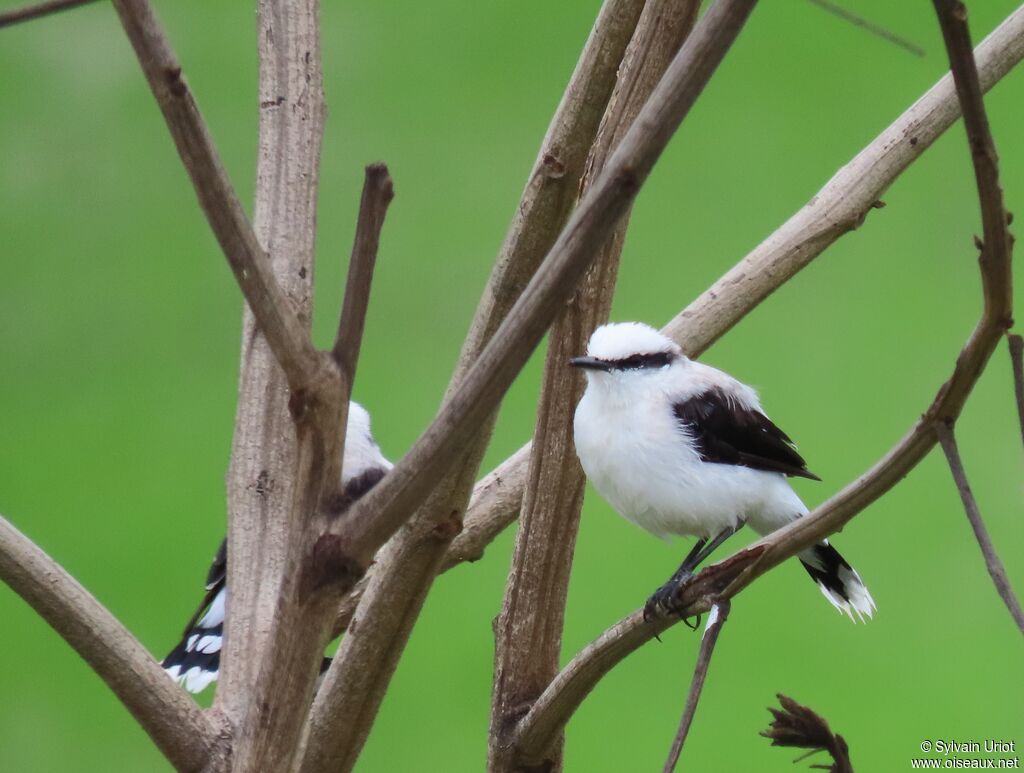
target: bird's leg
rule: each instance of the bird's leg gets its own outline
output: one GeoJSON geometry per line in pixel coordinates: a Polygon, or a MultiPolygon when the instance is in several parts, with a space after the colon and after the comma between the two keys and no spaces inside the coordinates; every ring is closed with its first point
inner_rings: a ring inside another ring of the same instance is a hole
{"type": "Polygon", "coordinates": [[[672,613],[676,611],[678,592],[693,575],[693,570],[731,536],[744,526],[745,520],[740,520],[735,526],[723,530],[709,542],[705,539],[699,539],[688,554],[678,569],[668,581],[656,590],[644,606],[644,619],[649,620],[659,611],[672,613]]]}

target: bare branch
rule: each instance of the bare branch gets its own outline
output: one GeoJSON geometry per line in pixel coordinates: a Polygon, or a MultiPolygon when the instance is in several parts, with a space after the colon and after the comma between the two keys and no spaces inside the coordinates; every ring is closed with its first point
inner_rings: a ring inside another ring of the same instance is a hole
{"type": "Polygon", "coordinates": [[[916,56],[921,57],[925,56],[925,51],[918,46],[883,27],[868,20],[829,0],[808,0],[813,4],[853,25],[858,27],[916,56]]]}
{"type": "Polygon", "coordinates": [[[365,168],[365,177],[343,304],[336,338],[332,354],[350,384],[353,379],[363,333],[371,283],[376,262],[381,231],[388,206],[394,196],[393,185],[386,164],[373,164],[365,168]]]}
{"type": "MultiPolygon", "coordinates": [[[[306,768],[330,766],[334,770],[357,757],[412,627],[452,539],[460,531],[462,515],[494,422],[490,419],[477,428],[449,472],[411,518],[409,523],[375,559],[372,582],[364,579],[344,601],[336,623],[343,628],[354,613],[360,594],[368,592],[358,614],[375,622],[345,638],[312,710],[306,768]]],[[[548,130],[469,332],[448,390],[450,396],[501,323],[557,237],[574,204],[588,151],[613,87],[616,72],[643,5],[640,0],[610,0],[604,4],[548,130]]],[[[500,500],[508,484],[495,477],[489,490],[500,500]]],[[[492,530],[486,528],[465,530],[480,536],[492,530]]]]}
{"type": "Polygon", "coordinates": [[[307,325],[301,322],[273,274],[268,257],[260,245],[224,169],[207,128],[183,76],[181,67],[148,0],[114,0],[114,4],[165,119],[210,225],[261,328],[293,388],[301,387],[312,379],[318,360],[309,338],[307,325]]]}
{"type": "MultiPolygon", "coordinates": [[[[828,752],[835,763],[827,769],[832,773],[854,773],[850,760],[848,746],[842,736],[832,732],[826,720],[809,708],[779,693],[777,697],[783,709],[768,708],[774,718],[768,730],[760,732],[762,736],[770,739],[773,746],[810,749],[810,753],[821,750],[828,752]]],[[[825,765],[815,765],[811,767],[825,769],[825,765]]]]}
{"type": "Polygon", "coordinates": [[[720,633],[728,617],[732,603],[727,599],[712,606],[700,646],[686,703],[677,733],[663,769],[663,773],[673,773],[693,720],[716,644],[720,633]]]}
{"type": "Polygon", "coordinates": [[[1002,276],[1001,265],[1009,263],[1013,240],[1008,228],[1009,219],[1003,203],[1003,195],[998,176],[998,159],[982,97],[983,93],[967,27],[967,10],[959,0],[933,0],[943,34],[962,111],[978,190],[983,227],[984,243],[981,248],[982,278],[986,299],[991,298],[992,311],[1009,311],[1012,305],[1012,289],[1002,276]]]}
{"type": "Polygon", "coordinates": [[[1024,338],[1017,334],[1011,334],[1007,336],[1013,374],[1016,405],[1021,428],[1022,441],[1024,438],[1024,338]]]}
{"type": "MultiPolygon", "coordinates": [[[[567,590],[583,498],[584,477],[573,449],[573,413],[581,393],[581,377],[564,363],[581,350],[593,329],[608,318],[629,217],[627,213],[597,256],[577,291],[557,316],[550,331],[533,445],[539,452],[532,454],[518,532],[501,613],[495,624],[496,648],[488,768],[492,772],[518,769],[506,739],[523,707],[536,699],[558,671],[567,590]]],[[[623,59],[615,88],[589,156],[581,189],[586,193],[669,66],[695,22],[700,3],[689,0],[653,0],[647,3],[623,59]]],[[[560,767],[561,743],[552,744],[545,764],[560,767]]]]}
{"type": "Polygon", "coordinates": [[[20,23],[74,8],[94,2],[96,0],[47,0],[47,1],[0,13],[0,29],[20,23]]]}
{"type": "MultiPolygon", "coordinates": [[[[951,378],[940,389],[934,400],[907,435],[867,472],[810,513],[721,562],[703,570],[683,588],[678,600],[682,615],[689,616],[705,611],[723,598],[731,598],[771,568],[836,531],[901,480],[936,445],[935,423],[955,421],[1011,318],[1009,238],[986,232],[987,246],[979,260],[983,281],[984,308],[979,322],[956,361],[951,378]],[[995,248],[1004,244],[1005,253],[995,248]]],[[[620,660],[675,621],[662,619],[645,625],[641,613],[637,611],[612,628],[570,662],[545,691],[520,723],[517,745],[524,758],[534,758],[543,751],[600,678],[620,660]]],[[[1024,54],[1024,8],[1020,8],[988,40],[1012,25],[1016,30],[1016,60],[1024,54]]],[[[983,184],[979,178],[979,193],[983,202],[1002,201],[984,191],[998,190],[998,181],[983,184]]],[[[982,217],[986,224],[1006,229],[1006,218],[982,217]]],[[[679,316],[690,325],[699,317],[684,314],[679,316]]],[[[968,102],[971,111],[984,108],[968,102]]],[[[957,77],[971,77],[960,69],[957,77]]],[[[959,60],[953,59],[953,68],[960,68],[959,60]]]]}
{"type": "Polygon", "coordinates": [[[1002,562],[996,552],[970,487],[959,453],[952,427],[943,422],[936,422],[935,431],[946,457],[969,521],[985,560],[988,572],[999,594],[1021,632],[1024,633],[1024,613],[1011,585],[1002,562]]]}
{"type": "MultiPolygon", "coordinates": [[[[247,308],[243,314],[239,401],[228,478],[228,583],[230,594],[215,706],[223,710],[234,730],[232,769],[283,770],[297,747],[327,635],[317,592],[310,603],[296,596],[298,588],[309,576],[310,540],[330,464],[337,458],[340,420],[342,405],[331,384],[318,384],[311,394],[291,391],[259,322],[247,308]],[[296,421],[292,409],[313,409],[314,416],[296,421]]],[[[311,314],[320,154],[325,116],[317,0],[258,0],[257,35],[259,58],[259,132],[253,224],[258,240],[269,254],[276,278],[306,325],[311,314]]],[[[321,375],[337,376],[339,372],[329,354],[323,354],[321,375]]],[[[340,377],[333,387],[341,390],[340,377]]]]}
{"type": "Polygon", "coordinates": [[[0,516],[0,577],[47,621],[107,684],[178,771],[200,771],[208,761],[214,746],[214,730],[195,702],[168,677],[159,664],[120,622],[56,562],[5,519],[0,516]]]}

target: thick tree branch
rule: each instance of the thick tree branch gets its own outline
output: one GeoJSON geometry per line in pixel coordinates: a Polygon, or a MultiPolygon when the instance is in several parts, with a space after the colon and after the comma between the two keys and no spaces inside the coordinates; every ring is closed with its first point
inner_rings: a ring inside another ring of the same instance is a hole
{"type": "MultiPolygon", "coordinates": [[[[840,529],[902,479],[936,445],[935,425],[940,422],[951,423],[957,418],[991,354],[1011,322],[1011,273],[1009,249],[1013,239],[986,231],[986,244],[979,262],[982,275],[984,305],[980,321],[958,357],[951,376],[910,432],[866,473],[810,513],[721,562],[703,570],[683,588],[679,598],[682,617],[704,612],[724,598],[732,598],[768,570],[840,529]]],[[[566,666],[520,723],[517,745],[523,758],[537,758],[549,744],[597,681],[624,657],[676,621],[662,619],[645,623],[639,610],[610,629],[566,666]]],[[[994,150],[979,153],[972,141],[972,157],[978,158],[979,195],[984,209],[1001,200],[990,193],[998,190],[998,180],[982,181],[981,176],[996,173],[995,165],[987,166],[986,158],[995,158],[994,150]]],[[[983,111],[979,89],[958,89],[959,98],[965,102],[965,112],[983,111]]],[[[972,79],[972,72],[955,55],[950,58],[958,79],[972,79]]],[[[1006,219],[982,215],[987,228],[1006,230],[1006,219]]],[[[1020,22],[1024,15],[1021,8],[1010,19],[1020,22]]]]}
{"type": "Polygon", "coordinates": [[[1021,632],[1024,633],[1024,613],[1011,585],[1002,562],[997,554],[971,489],[960,457],[952,427],[939,421],[935,426],[935,430],[948,462],[955,483],[969,521],[983,555],[988,572],[999,594],[1021,632]]]}
{"type": "Polygon", "coordinates": [[[268,256],[260,245],[240,203],[182,73],[182,69],[148,0],[114,0],[114,5],[166,121],[204,212],[245,297],[272,349],[294,389],[311,381],[318,361],[307,331],[273,274],[268,256]]]}
{"type": "MultiPolygon", "coordinates": [[[[508,754],[507,734],[524,706],[536,699],[558,671],[567,590],[583,498],[584,478],[573,449],[573,411],[583,388],[579,374],[565,366],[566,361],[583,349],[592,330],[608,318],[629,217],[627,213],[596,257],[579,288],[554,321],[550,333],[533,446],[539,452],[532,454],[517,537],[501,614],[495,624],[496,646],[488,768],[493,772],[518,769],[514,756],[508,754]]],[[[653,0],[647,3],[623,59],[615,88],[589,156],[582,188],[584,194],[601,171],[668,67],[695,22],[699,5],[695,0],[653,0]]],[[[553,770],[561,768],[561,743],[552,744],[546,764],[553,770]]]]}
{"type": "Polygon", "coordinates": [[[57,563],[6,520],[0,517],[0,577],[47,621],[108,685],[178,771],[200,771],[207,764],[214,747],[214,729],[194,701],[167,676],[159,664],[119,621],[57,563]]]}
{"type": "MultiPolygon", "coordinates": [[[[228,585],[230,593],[216,706],[225,712],[235,732],[231,769],[242,771],[286,770],[297,748],[327,635],[324,596],[310,578],[311,543],[325,517],[321,510],[323,494],[337,483],[331,475],[339,457],[342,410],[340,373],[329,353],[323,355],[319,372],[324,378],[307,390],[290,390],[260,322],[247,309],[244,314],[239,402],[228,482],[228,585]]],[[[320,151],[325,116],[317,0],[259,0],[257,24],[259,59],[259,131],[254,226],[259,241],[270,255],[275,275],[307,327],[311,311],[320,151]]]]}
{"type": "Polygon", "coordinates": [[[663,773],[673,773],[693,720],[717,641],[720,633],[728,617],[732,604],[727,598],[722,601],[712,606],[698,653],[690,688],[678,730],[663,769],[663,773]]]}
{"type": "MultiPolygon", "coordinates": [[[[352,632],[343,642],[312,710],[305,769],[338,769],[352,763],[358,755],[405,644],[451,540],[458,533],[471,488],[493,426],[493,416],[478,427],[453,466],[399,534],[376,556],[372,581],[361,581],[338,614],[346,626],[360,594],[368,592],[358,615],[375,623],[352,632]]],[[[556,239],[573,205],[587,154],[613,86],[621,57],[640,13],[641,0],[611,0],[604,4],[550,125],[465,342],[448,390],[450,396],[499,326],[556,239]]],[[[499,480],[493,490],[504,488],[499,480]]]]}
{"type": "Polygon", "coordinates": [[[74,8],[94,2],[96,0],[47,0],[47,1],[18,8],[0,13],[0,29],[20,23],[74,8]]]}

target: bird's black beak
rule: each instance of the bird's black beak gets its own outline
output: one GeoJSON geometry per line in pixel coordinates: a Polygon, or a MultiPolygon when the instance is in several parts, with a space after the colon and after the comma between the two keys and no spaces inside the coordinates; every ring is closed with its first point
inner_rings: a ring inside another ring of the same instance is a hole
{"type": "Polygon", "coordinates": [[[590,357],[577,357],[569,360],[569,366],[592,370],[609,371],[611,368],[608,363],[596,358],[590,357]]]}

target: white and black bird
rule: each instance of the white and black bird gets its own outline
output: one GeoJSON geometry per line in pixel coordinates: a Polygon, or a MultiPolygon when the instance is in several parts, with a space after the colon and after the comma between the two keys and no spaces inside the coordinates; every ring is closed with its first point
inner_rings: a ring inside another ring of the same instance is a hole
{"type": "MultiPolygon", "coordinates": [[[[228,593],[226,585],[227,571],[226,538],[220,545],[207,577],[205,597],[186,627],[181,641],[161,663],[167,673],[192,693],[200,692],[217,679],[228,593]]],[[[358,499],[380,481],[393,465],[382,454],[371,432],[370,415],[359,403],[350,402],[342,467],[342,482],[349,500],[358,499]]]]}
{"type": "MultiPolygon", "coordinates": [[[[572,359],[569,364],[585,370],[588,385],[574,415],[575,446],[583,469],[601,495],[625,518],[664,539],[676,535],[694,536],[698,540],[674,576],[651,597],[644,611],[648,616],[657,608],[671,612],[679,588],[713,550],[745,524],[764,536],[808,513],[786,477],[819,478],[809,471],[790,438],[764,414],[755,390],[720,370],[689,359],[673,341],[647,325],[635,322],[604,325],[592,333],[586,356],[572,359]]],[[[875,603],[858,574],[826,540],[800,553],[799,559],[828,601],[853,620],[874,614],[875,603]]]]}

